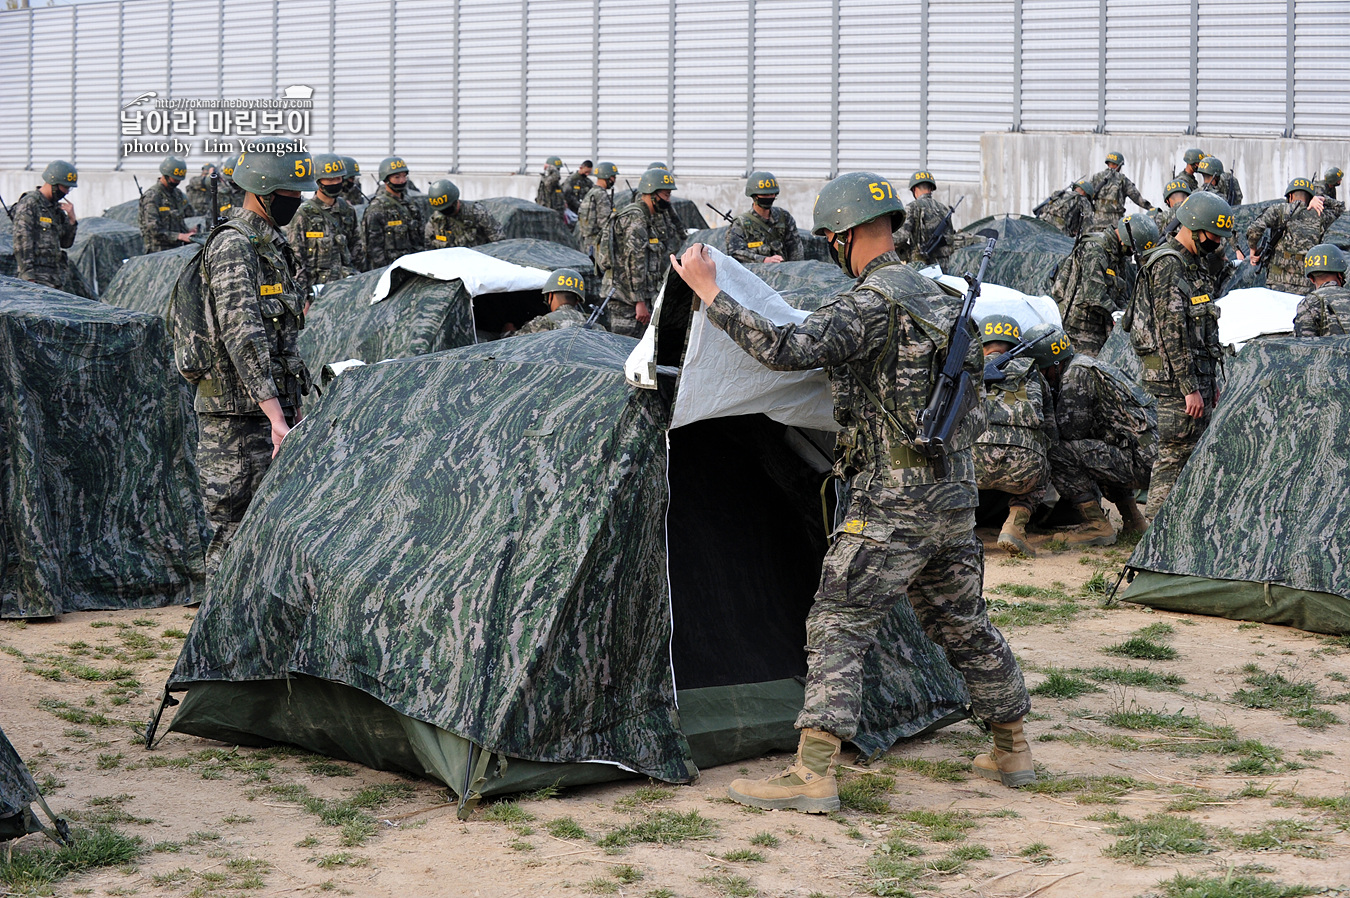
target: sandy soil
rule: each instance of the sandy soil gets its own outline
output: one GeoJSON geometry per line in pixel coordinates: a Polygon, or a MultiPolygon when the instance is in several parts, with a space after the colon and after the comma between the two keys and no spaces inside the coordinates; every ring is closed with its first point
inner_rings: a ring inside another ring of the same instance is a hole
{"type": "MultiPolygon", "coordinates": [[[[189,609],[67,615],[56,623],[0,623],[0,724],[46,788],[53,808],[87,826],[105,820],[151,847],[136,863],[61,880],[52,887],[58,895],[301,895],[328,892],[363,896],[722,895],[842,896],[923,894],[1065,898],[1156,894],[1173,876],[1245,876],[1350,895],[1350,730],[1340,721],[1309,729],[1288,716],[1292,702],[1257,710],[1233,699],[1251,673],[1246,664],[1316,688],[1336,720],[1350,719],[1350,646],[1298,631],[1122,606],[1107,608],[1083,587],[1099,570],[1113,583],[1127,549],[1047,552],[1041,535],[1037,560],[1009,560],[992,548],[994,533],[981,531],[990,549],[986,591],[995,613],[1011,619],[1004,627],[1034,687],[1054,668],[1136,669],[1178,675],[1185,684],[1154,689],[1106,684],[1077,698],[1037,697],[1028,729],[1047,790],[1011,792],[955,768],[977,752],[985,738],[968,722],[896,748],[868,770],[849,768],[843,784],[880,783],[882,806],[825,816],[752,811],[725,801],[727,783],[743,774],[768,775],[785,765],[782,755],[706,771],[693,785],[661,788],[636,780],[483,808],[468,822],[457,821],[443,787],[299,753],[239,749],[173,733],[151,754],[134,741],[193,618],[189,609]],[[1200,824],[1201,852],[1107,856],[1121,835],[1107,831],[1152,815],[1200,824]],[[711,824],[712,838],[607,850],[594,843],[609,832],[661,812],[694,813],[711,824]],[[296,802],[297,785],[334,808],[366,787],[383,784],[387,801],[371,809],[380,822],[364,831],[334,826],[296,802]],[[1176,660],[1140,662],[1101,651],[1156,623],[1171,625],[1157,640],[1177,650],[1176,660]],[[1232,727],[1230,742],[1256,740],[1238,751],[1213,752],[1225,737],[1213,727],[1232,727]],[[1155,726],[1133,730],[1120,725],[1127,711],[1155,726]]],[[[30,835],[17,851],[41,844],[30,835]]]]}

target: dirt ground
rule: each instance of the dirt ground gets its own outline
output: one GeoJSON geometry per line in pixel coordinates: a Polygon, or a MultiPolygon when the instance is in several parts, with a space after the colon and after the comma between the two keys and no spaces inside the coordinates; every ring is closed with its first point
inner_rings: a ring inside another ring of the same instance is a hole
{"type": "MultiPolygon", "coordinates": [[[[150,754],[135,740],[180,649],[193,610],[69,614],[55,622],[0,623],[0,724],[43,785],[52,807],[83,828],[105,824],[143,841],[144,853],[129,863],[60,879],[45,887],[51,894],[169,896],[342,894],[364,896],[781,896],[942,895],[1001,896],[1263,896],[1350,893],[1350,643],[1287,629],[1101,603],[1129,548],[1049,551],[1042,535],[1036,560],[1010,560],[993,548],[994,532],[981,531],[989,548],[986,595],[1037,693],[1027,727],[1042,778],[1033,790],[1010,791],[969,774],[968,761],[987,741],[969,721],[897,747],[866,769],[851,765],[841,779],[846,809],[829,816],[753,811],[724,799],[731,779],[781,770],[785,755],[707,770],[693,785],[675,787],[635,780],[485,805],[467,823],[457,820],[444,787],[294,751],[239,748],[172,733],[150,754]],[[1142,632],[1126,652],[1176,655],[1173,660],[1144,660],[1105,653],[1142,632]],[[1213,881],[1188,893],[1177,875],[1213,881]]],[[[12,849],[19,855],[43,844],[31,835],[12,849]]]]}

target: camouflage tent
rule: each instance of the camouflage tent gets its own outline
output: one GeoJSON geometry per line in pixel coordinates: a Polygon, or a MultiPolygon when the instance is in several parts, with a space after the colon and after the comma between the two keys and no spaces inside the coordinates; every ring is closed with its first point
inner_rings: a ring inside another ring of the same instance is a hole
{"type": "MultiPolygon", "coordinates": [[[[804,260],[824,262],[838,268],[831,255],[826,238],[815,236],[809,231],[799,227],[798,233],[802,243],[804,260]]],[[[689,235],[682,246],[682,251],[696,243],[704,243],[726,253],[728,226],[715,228],[705,228],[689,235]]]]}
{"type": "Polygon", "coordinates": [[[3,561],[0,565],[0,618],[51,617],[67,611],[165,606],[190,601],[193,582],[203,571],[205,524],[187,430],[192,426],[181,401],[180,378],[172,368],[163,321],[13,279],[0,279],[0,358],[5,374],[0,392],[5,427],[0,432],[0,493],[3,497],[3,561]]]}
{"type": "Polygon", "coordinates": [[[130,200],[105,209],[102,217],[108,218],[139,229],[139,198],[130,200]]]}
{"type": "MultiPolygon", "coordinates": [[[[989,264],[985,283],[999,284],[1030,295],[1049,295],[1052,273],[1059,262],[1072,252],[1074,240],[1049,223],[1033,217],[1020,215],[1004,215],[983,218],[962,229],[960,233],[972,235],[987,227],[998,232],[1000,238],[989,264]]],[[[977,241],[953,252],[945,269],[950,273],[960,274],[977,270],[984,241],[977,241]]]]}
{"type": "MultiPolygon", "coordinates": [[[[2,233],[0,237],[0,276],[7,277],[15,277],[17,273],[17,263],[15,258],[12,233],[2,233]]],[[[88,298],[95,298],[91,287],[87,286],[79,268],[72,264],[68,264],[65,291],[73,295],[88,298]]],[[[6,217],[0,214],[0,218],[6,217]]]]}
{"type": "Polygon", "coordinates": [[[553,242],[575,250],[577,245],[574,234],[569,230],[558,212],[524,199],[513,197],[495,197],[476,201],[497,220],[506,238],[531,238],[553,242]]]}
{"type": "Polygon", "coordinates": [[[127,260],[108,285],[100,298],[111,305],[159,316],[164,315],[174,286],[183,269],[200,247],[192,244],[160,252],[136,256],[127,260]]]}
{"type": "Polygon", "coordinates": [[[1131,556],[1126,570],[1133,578],[1124,599],[1158,608],[1292,626],[1319,633],[1350,635],[1350,477],[1350,337],[1309,340],[1264,337],[1250,342],[1227,366],[1227,386],[1212,421],[1155,520],[1131,556]]]}
{"type": "Polygon", "coordinates": [[[54,816],[44,801],[30,772],[4,733],[0,730],[0,842],[22,837],[30,833],[45,832],[57,842],[69,839],[69,831],[64,821],[54,816]],[[49,817],[54,829],[49,829],[40,822],[30,806],[37,803],[49,817]]]}
{"type": "Polygon", "coordinates": [[[78,269],[83,281],[97,299],[101,297],[126,260],[144,253],[143,239],[138,228],[124,224],[114,219],[98,217],[80,219],[75,239],[68,253],[70,265],[78,269]]]}
{"type": "Polygon", "coordinates": [[[1350,252],[1350,212],[1340,216],[1325,233],[1323,240],[1336,245],[1345,251],[1350,252]]]}
{"type": "MultiPolygon", "coordinates": [[[[676,192],[671,197],[672,208],[681,226],[687,231],[708,229],[709,225],[702,213],[701,208],[696,202],[676,192]]],[[[637,194],[635,190],[629,189],[614,190],[613,196],[616,209],[620,208],[633,202],[637,194]]]]}
{"type": "Polygon", "coordinates": [[[767,264],[750,264],[745,267],[776,291],[794,308],[810,311],[817,309],[834,296],[850,288],[854,282],[833,262],[813,261],[804,261],[767,264]]]}
{"type": "MultiPolygon", "coordinates": [[[[468,288],[452,269],[433,277],[405,269],[403,265],[416,265],[419,258],[435,256],[457,258],[460,253],[497,259],[541,272],[538,283],[543,284],[542,274],[559,267],[573,267],[590,283],[593,267],[588,257],[552,242],[531,239],[511,239],[475,248],[435,250],[403,257],[396,265],[356,275],[328,285],[313,305],[299,342],[300,352],[315,373],[325,365],[354,358],[368,363],[431,353],[476,342],[478,333],[494,337],[508,320],[518,326],[547,310],[540,289],[496,289],[490,285],[468,288]],[[387,296],[375,304],[370,302],[385,272],[389,271],[387,296]]],[[[599,284],[588,284],[588,293],[594,296],[599,284]]]]}

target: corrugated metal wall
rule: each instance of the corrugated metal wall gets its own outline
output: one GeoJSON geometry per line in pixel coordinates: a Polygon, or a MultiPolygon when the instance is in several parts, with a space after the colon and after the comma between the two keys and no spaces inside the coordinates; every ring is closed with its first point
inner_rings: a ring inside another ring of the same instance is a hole
{"type": "Polygon", "coordinates": [[[654,0],[398,0],[387,5],[339,0],[109,0],[0,13],[0,120],[25,126],[0,128],[0,167],[40,167],[55,156],[100,169],[117,165],[123,128],[117,109],[147,91],[178,99],[274,97],[293,83],[316,87],[309,132],[311,148],[354,154],[369,166],[396,150],[417,169],[491,173],[535,171],[546,155],[613,160],[630,178],[658,158],[689,174],[737,175],[762,167],[786,177],[819,177],[865,167],[901,176],[922,165],[956,181],[979,177],[979,134],[1015,130],[1221,136],[1350,137],[1346,87],[1350,80],[1350,4],[1342,0],[654,0]]]}

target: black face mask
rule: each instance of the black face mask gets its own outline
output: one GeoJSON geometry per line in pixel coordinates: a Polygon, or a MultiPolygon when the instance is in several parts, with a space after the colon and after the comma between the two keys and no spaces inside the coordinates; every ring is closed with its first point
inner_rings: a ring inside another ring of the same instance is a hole
{"type": "Polygon", "coordinates": [[[828,244],[831,255],[838,266],[850,277],[855,276],[850,267],[850,248],[847,244],[846,234],[837,234],[828,244]]]}
{"type": "Polygon", "coordinates": [[[407,183],[406,181],[400,184],[389,181],[387,183],[390,189],[396,193],[401,194],[405,193],[407,189],[407,183]]]}
{"type": "Polygon", "coordinates": [[[1207,255],[1216,251],[1222,246],[1222,240],[1212,237],[1206,233],[1203,237],[1196,237],[1195,244],[1201,255],[1207,255]]]}
{"type": "Polygon", "coordinates": [[[772,196],[763,196],[754,198],[755,204],[764,209],[771,209],[774,204],[776,197],[772,196]]]}
{"type": "Polygon", "coordinates": [[[69,189],[63,186],[53,185],[52,188],[52,194],[54,202],[61,202],[69,193],[69,189]]]}
{"type": "Polygon", "coordinates": [[[654,204],[656,209],[663,212],[671,209],[672,205],[670,200],[656,198],[654,204]]]}
{"type": "Polygon", "coordinates": [[[290,197],[278,194],[273,194],[268,205],[269,215],[277,227],[285,227],[291,220],[303,201],[299,197],[290,197]]]}
{"type": "Polygon", "coordinates": [[[318,190],[326,196],[331,198],[339,196],[344,190],[344,184],[340,181],[338,184],[328,185],[321,183],[318,184],[318,190]]]}

